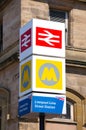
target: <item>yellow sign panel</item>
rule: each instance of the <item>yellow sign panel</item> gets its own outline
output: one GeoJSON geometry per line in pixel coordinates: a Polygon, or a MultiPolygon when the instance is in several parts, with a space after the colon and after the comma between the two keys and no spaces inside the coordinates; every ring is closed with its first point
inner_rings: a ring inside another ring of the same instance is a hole
{"type": "Polygon", "coordinates": [[[20,91],[21,93],[26,91],[30,89],[31,87],[31,61],[29,61],[27,62],[22,65],[21,66],[20,71],[21,69],[20,74],[20,91]]]}
{"type": "Polygon", "coordinates": [[[59,90],[63,90],[63,86],[62,71],[62,61],[45,60],[41,59],[37,59],[36,62],[36,88],[48,89],[59,90]]]}

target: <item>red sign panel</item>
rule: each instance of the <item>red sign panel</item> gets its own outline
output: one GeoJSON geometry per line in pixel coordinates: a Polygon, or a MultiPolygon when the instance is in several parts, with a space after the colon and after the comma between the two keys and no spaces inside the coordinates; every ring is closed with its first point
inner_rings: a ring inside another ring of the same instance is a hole
{"type": "Polygon", "coordinates": [[[21,42],[20,40],[21,44],[21,52],[25,51],[25,50],[31,46],[31,29],[28,30],[24,33],[21,35],[21,42]]]}
{"type": "Polygon", "coordinates": [[[62,47],[62,31],[60,30],[50,29],[46,28],[36,27],[36,45],[41,46],[48,47],[57,48],[61,49],[62,47]]]}

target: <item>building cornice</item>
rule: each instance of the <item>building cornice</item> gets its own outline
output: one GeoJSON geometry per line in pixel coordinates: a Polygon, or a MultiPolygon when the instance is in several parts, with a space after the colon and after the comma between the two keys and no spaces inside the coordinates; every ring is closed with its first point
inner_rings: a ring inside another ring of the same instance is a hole
{"type": "Polygon", "coordinates": [[[0,64],[0,70],[1,70],[8,66],[14,62],[17,62],[18,60],[18,53],[16,52],[15,54],[11,55],[12,56],[6,59],[2,62],[0,64]]]}
{"type": "Polygon", "coordinates": [[[67,47],[66,50],[66,64],[70,66],[81,67],[86,68],[86,49],[81,49],[77,48],[67,47]]]}
{"type": "Polygon", "coordinates": [[[18,40],[16,43],[7,49],[3,51],[0,55],[0,70],[6,67],[16,61],[18,61],[18,56],[19,54],[18,49],[19,45],[18,44],[18,40]]]}

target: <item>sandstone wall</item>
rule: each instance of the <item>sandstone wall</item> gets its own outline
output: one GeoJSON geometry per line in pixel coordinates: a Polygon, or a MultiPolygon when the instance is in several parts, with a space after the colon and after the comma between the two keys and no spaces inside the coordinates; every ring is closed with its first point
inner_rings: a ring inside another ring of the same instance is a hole
{"type": "Polygon", "coordinates": [[[7,49],[8,48],[14,44],[15,44],[15,42],[19,40],[19,35],[20,21],[20,11],[21,13],[20,6],[20,1],[18,0],[12,0],[6,7],[4,10],[3,15],[3,50],[7,49]]]}

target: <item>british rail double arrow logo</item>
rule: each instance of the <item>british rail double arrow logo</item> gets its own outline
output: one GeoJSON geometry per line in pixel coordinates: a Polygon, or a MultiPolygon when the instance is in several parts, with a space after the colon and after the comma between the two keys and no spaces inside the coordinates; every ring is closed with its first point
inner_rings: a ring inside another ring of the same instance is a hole
{"type": "Polygon", "coordinates": [[[60,30],[49,29],[47,28],[36,27],[36,45],[41,46],[48,47],[57,48],[61,49],[62,47],[62,31],[60,30]]]}
{"type": "Polygon", "coordinates": [[[21,35],[21,42],[20,40],[21,44],[21,52],[22,52],[31,46],[31,29],[28,30],[24,33],[21,35]]]}

